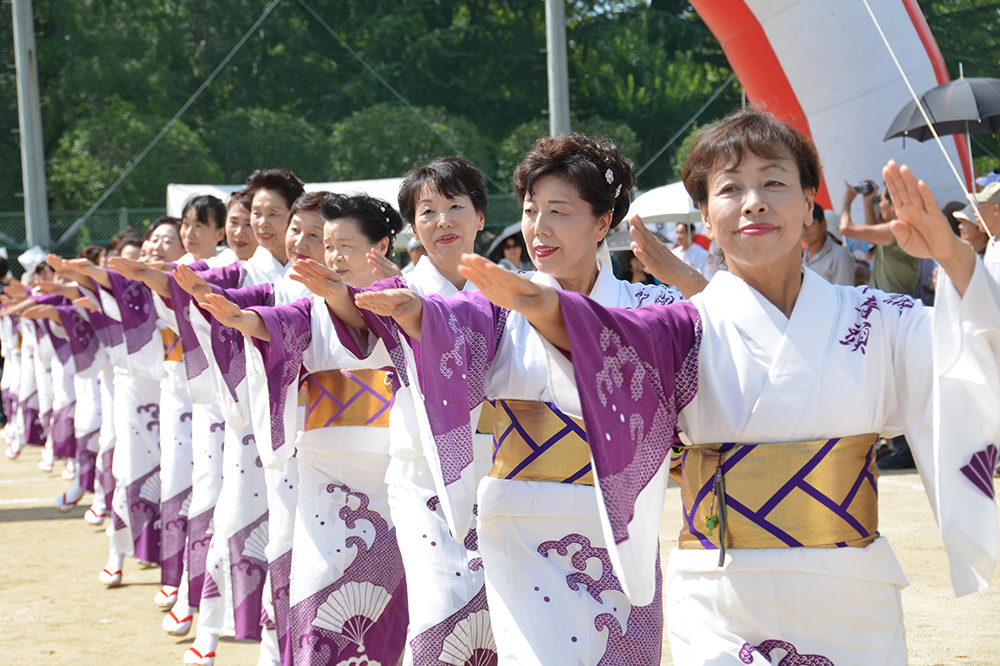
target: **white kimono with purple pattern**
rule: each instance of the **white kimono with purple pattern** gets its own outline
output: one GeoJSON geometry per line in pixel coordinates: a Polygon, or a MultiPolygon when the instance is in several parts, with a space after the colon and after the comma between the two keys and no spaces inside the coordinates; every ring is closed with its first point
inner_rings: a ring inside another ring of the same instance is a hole
{"type": "MultiPolygon", "coordinates": [[[[468,486],[478,480],[478,533],[499,664],[551,664],[555,663],[659,665],[661,659],[663,620],[659,599],[633,606],[625,595],[607,550],[594,486],[573,483],[473,477],[465,473],[470,457],[468,430],[459,415],[463,405],[477,405],[483,400],[509,400],[553,403],[556,397],[549,376],[543,341],[522,316],[493,306],[476,292],[448,298],[425,297],[419,354],[420,386],[441,464],[441,482],[459,522],[471,518],[468,486]]],[[[647,304],[668,304],[680,299],[679,293],[665,287],[632,284],[617,280],[603,264],[588,300],[612,306],[632,308],[647,304]]],[[[531,280],[559,289],[552,277],[536,272],[531,280]]],[[[659,564],[649,561],[645,575],[658,582],[659,564]]],[[[547,445],[539,441],[531,445],[542,456],[547,445]]]]}
{"type": "MultiPolygon", "coordinates": [[[[559,294],[572,349],[571,358],[548,345],[548,356],[558,404],[569,413],[581,414],[586,422],[602,497],[612,559],[624,574],[625,591],[639,603],[658,598],[649,563],[654,562],[675,423],[683,428],[685,442],[698,444],[803,442],[870,433],[907,436],[948,551],[956,594],[983,590],[994,573],[998,551],[997,516],[992,474],[1000,431],[1000,358],[1000,289],[979,264],[963,299],[943,275],[933,310],[905,296],[831,285],[808,269],[790,319],[732,273],[720,273],[691,303],[629,312],[603,308],[574,294],[559,294]]],[[[717,548],[672,551],[664,590],[674,663],[779,664],[908,663],[899,591],[907,582],[884,536],[864,547],[727,549],[721,567],[717,548]]],[[[781,492],[819,493],[799,473],[781,492]]],[[[768,517],[731,504],[729,509],[765,526],[768,517]]],[[[833,512],[841,505],[823,499],[833,512]]]]}

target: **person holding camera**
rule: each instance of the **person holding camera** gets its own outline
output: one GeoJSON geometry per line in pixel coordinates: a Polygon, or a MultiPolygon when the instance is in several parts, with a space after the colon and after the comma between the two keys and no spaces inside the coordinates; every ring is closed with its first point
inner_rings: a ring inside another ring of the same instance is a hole
{"type": "Polygon", "coordinates": [[[846,184],[839,227],[842,235],[873,243],[874,251],[869,286],[890,293],[896,293],[914,296],[917,292],[921,260],[908,254],[898,245],[889,223],[897,217],[888,190],[880,194],[879,188],[873,181],[868,180],[856,186],[846,184]],[[851,206],[858,193],[863,196],[865,224],[855,224],[851,218],[851,206]],[[875,205],[878,201],[878,212],[875,205]]]}

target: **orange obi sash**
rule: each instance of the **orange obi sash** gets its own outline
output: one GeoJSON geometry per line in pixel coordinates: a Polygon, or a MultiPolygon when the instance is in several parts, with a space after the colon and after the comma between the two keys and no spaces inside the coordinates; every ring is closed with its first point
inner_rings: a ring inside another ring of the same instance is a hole
{"type": "Polygon", "coordinates": [[[500,479],[594,485],[590,453],[583,421],[564,414],[549,403],[515,400],[496,400],[493,425],[494,445],[494,464],[488,476],[500,479]]]}
{"type": "Polygon", "coordinates": [[[164,361],[179,362],[183,360],[182,349],[179,336],[170,329],[165,328],[160,330],[164,348],[164,361]]]}
{"type": "Polygon", "coordinates": [[[787,443],[699,445],[680,448],[680,464],[671,469],[671,478],[680,485],[685,522],[678,541],[680,549],[719,549],[721,567],[726,547],[740,549],[792,547],[830,548],[867,546],[878,536],[877,473],[874,450],[878,435],[868,434],[834,439],[787,443]]]}
{"type": "Polygon", "coordinates": [[[391,374],[388,370],[359,369],[353,370],[326,371],[312,374],[307,377],[302,388],[306,395],[305,430],[342,426],[361,426],[388,427],[389,409],[393,401],[391,374]]]}

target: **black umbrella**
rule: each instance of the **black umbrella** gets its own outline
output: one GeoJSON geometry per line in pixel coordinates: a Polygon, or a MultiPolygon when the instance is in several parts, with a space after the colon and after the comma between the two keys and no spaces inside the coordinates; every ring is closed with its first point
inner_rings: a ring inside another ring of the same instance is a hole
{"type": "MultiPolygon", "coordinates": [[[[993,134],[1000,131],[1000,78],[961,78],[933,88],[920,96],[920,101],[929,116],[938,135],[961,134],[993,134]]],[[[885,136],[884,140],[899,137],[909,137],[921,142],[931,139],[933,135],[914,101],[910,101],[897,115],[885,136]]]]}

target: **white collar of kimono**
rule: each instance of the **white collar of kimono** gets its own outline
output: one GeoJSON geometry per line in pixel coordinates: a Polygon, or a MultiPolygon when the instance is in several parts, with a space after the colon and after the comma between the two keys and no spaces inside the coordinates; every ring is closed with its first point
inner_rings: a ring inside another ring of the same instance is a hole
{"type": "MultiPolygon", "coordinates": [[[[443,296],[451,296],[459,291],[434,265],[430,259],[425,257],[419,261],[406,279],[407,283],[419,287],[416,291],[422,294],[437,294],[443,296]]],[[[476,290],[476,286],[467,280],[462,290],[476,290]]]]}
{"type": "Polygon", "coordinates": [[[261,246],[258,246],[252,256],[247,260],[246,265],[255,267],[262,273],[270,278],[268,281],[273,281],[286,272],[291,263],[285,264],[280,263],[272,254],[261,246]]]}
{"type": "Polygon", "coordinates": [[[777,308],[744,281],[728,272],[719,272],[701,294],[691,300],[704,314],[710,327],[720,329],[730,321],[752,354],[769,365],[767,377],[758,396],[747,396],[756,403],[744,433],[755,441],[762,435],[775,441],[784,441],[794,428],[809,396],[834,334],[834,327],[840,303],[840,291],[811,270],[805,270],[800,292],[790,317],[786,318],[777,308]]]}
{"type": "MultiPolygon", "coordinates": [[[[619,280],[614,276],[613,272],[605,263],[598,261],[598,275],[594,285],[588,296],[599,303],[617,303],[619,291],[619,280]]],[[[562,291],[562,288],[556,279],[552,276],[536,271],[531,276],[531,281],[536,283],[543,284],[562,291]]]]}

